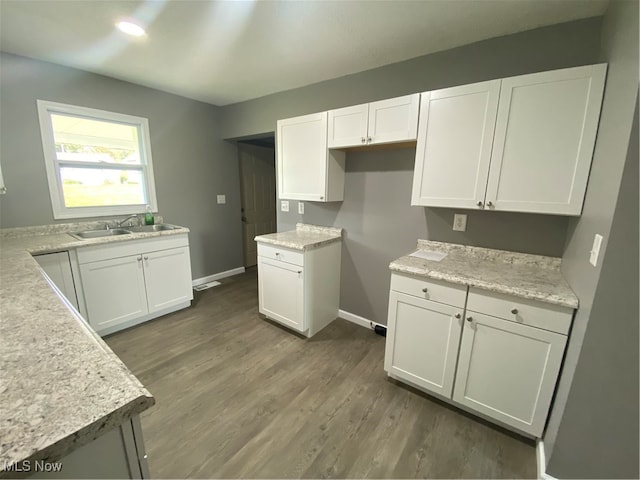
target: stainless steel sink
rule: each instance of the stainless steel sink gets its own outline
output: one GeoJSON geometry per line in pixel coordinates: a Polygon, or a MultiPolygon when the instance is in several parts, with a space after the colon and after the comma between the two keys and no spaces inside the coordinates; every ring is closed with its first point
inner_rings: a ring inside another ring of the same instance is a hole
{"type": "Polygon", "coordinates": [[[129,230],[125,229],[116,228],[107,230],[106,229],[96,230],[91,230],[79,232],[71,233],[70,235],[78,239],[90,239],[103,237],[123,235],[127,235],[133,233],[129,230]]]}
{"type": "Polygon", "coordinates": [[[147,225],[127,227],[129,231],[137,233],[148,232],[156,232],[161,231],[174,230],[180,228],[180,227],[174,225],[166,224],[157,224],[155,225],[147,225]]]}

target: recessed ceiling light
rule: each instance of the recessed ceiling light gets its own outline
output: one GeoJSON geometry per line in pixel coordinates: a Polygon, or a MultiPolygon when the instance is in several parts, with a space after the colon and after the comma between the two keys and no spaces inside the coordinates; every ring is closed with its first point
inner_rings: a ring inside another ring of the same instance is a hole
{"type": "Polygon", "coordinates": [[[116,25],[119,30],[126,34],[133,36],[140,37],[146,35],[145,31],[142,27],[135,23],[127,21],[119,21],[116,25]]]}

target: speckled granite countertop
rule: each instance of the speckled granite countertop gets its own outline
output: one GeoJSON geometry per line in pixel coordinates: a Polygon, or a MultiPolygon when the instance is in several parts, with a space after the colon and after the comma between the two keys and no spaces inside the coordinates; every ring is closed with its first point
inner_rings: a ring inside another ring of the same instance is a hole
{"type": "Polygon", "coordinates": [[[342,236],[342,228],[316,226],[306,224],[298,223],[295,230],[288,231],[257,236],[254,238],[256,242],[269,244],[297,250],[306,250],[318,247],[325,244],[341,240],[342,236]]]}
{"type": "MultiPolygon", "coordinates": [[[[185,228],[169,231],[136,234],[77,241],[57,225],[48,228],[0,229],[0,377],[0,478],[3,469],[10,464],[24,460],[56,460],[155,404],[154,398],[103,341],[91,331],[84,321],[68,308],[43,277],[41,269],[31,254],[67,250],[78,247],[183,233],[190,231],[185,228]]],[[[78,231],[77,224],[73,224],[70,231],[78,231]]]]}
{"type": "Polygon", "coordinates": [[[390,263],[390,270],[475,287],[482,289],[571,308],[578,308],[578,299],[561,274],[559,258],[532,255],[423,240],[419,240],[417,248],[421,250],[444,252],[448,255],[439,262],[410,256],[404,256],[390,263]]]}

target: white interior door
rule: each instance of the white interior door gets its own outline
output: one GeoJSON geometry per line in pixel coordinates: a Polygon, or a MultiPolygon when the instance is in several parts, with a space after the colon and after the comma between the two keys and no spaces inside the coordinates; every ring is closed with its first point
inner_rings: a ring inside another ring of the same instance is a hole
{"type": "Polygon", "coordinates": [[[439,303],[391,291],[389,302],[388,328],[385,355],[385,370],[416,385],[449,398],[452,392],[459,343],[462,326],[462,319],[456,318],[456,314],[462,315],[462,309],[439,303]]]}
{"type": "Polygon", "coordinates": [[[255,236],[276,232],[275,153],[275,149],[242,143],[238,143],[239,161],[240,168],[243,240],[244,266],[249,267],[257,264],[257,245],[254,240],[255,236]]]}
{"type": "Polygon", "coordinates": [[[595,141],[605,80],[606,68],[604,64],[545,72],[503,79],[499,106],[487,193],[487,202],[491,202],[496,210],[573,215],[580,215],[582,207],[595,141]]]}
{"type": "Polygon", "coordinates": [[[366,144],[368,116],[369,108],[368,104],[363,104],[328,111],[328,148],[350,147],[366,144]]]}
{"type": "Polygon", "coordinates": [[[263,257],[258,257],[259,303],[259,312],[269,317],[301,332],[307,331],[307,327],[304,321],[303,267],[290,264],[284,262],[263,257]]]}
{"type": "Polygon", "coordinates": [[[420,94],[414,94],[370,103],[369,108],[368,133],[368,143],[374,144],[398,142],[415,140],[417,135],[418,115],[420,104],[420,94]]]}
{"type": "Polygon", "coordinates": [[[465,314],[473,320],[465,322],[460,349],[453,400],[483,414],[538,437],[542,435],[562,359],[566,339],[564,335],[469,311],[465,314]]]}
{"type": "Polygon", "coordinates": [[[420,117],[412,196],[412,205],[470,208],[483,208],[485,195],[500,88],[500,80],[495,80],[423,93],[421,97],[420,117]]]}

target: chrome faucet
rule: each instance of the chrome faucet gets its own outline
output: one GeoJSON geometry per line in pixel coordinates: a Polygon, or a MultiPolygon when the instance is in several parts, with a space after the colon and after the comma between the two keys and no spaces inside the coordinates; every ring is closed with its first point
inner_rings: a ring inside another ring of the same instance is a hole
{"type": "MultiPolygon", "coordinates": [[[[130,215],[121,221],[115,223],[115,227],[122,227],[124,223],[128,221],[128,220],[135,219],[138,226],[140,225],[140,219],[135,213],[134,215],[130,215]]],[[[129,222],[129,226],[133,226],[131,222],[129,222]]]]}

